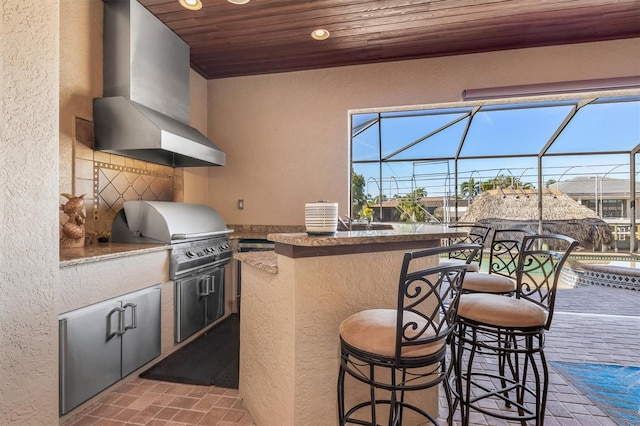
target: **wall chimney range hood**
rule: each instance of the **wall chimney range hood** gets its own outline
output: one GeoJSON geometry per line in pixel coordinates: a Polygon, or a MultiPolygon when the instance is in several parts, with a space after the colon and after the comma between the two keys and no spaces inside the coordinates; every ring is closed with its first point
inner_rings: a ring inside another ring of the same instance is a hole
{"type": "Polygon", "coordinates": [[[189,46],[172,31],[135,0],[103,0],[104,6],[104,97],[94,99],[95,149],[106,152],[173,167],[220,166],[225,164],[225,154],[203,134],[189,125],[190,107],[189,68],[189,46]]]}

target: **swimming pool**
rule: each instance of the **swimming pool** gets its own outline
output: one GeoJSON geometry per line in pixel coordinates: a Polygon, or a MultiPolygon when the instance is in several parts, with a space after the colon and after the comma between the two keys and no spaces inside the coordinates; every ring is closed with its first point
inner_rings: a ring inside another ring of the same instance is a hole
{"type": "Polygon", "coordinates": [[[571,256],[569,260],[563,269],[561,276],[562,281],[568,286],[575,287],[590,285],[596,285],[640,291],[640,258],[630,255],[608,255],[593,253],[579,253],[571,256]]]}

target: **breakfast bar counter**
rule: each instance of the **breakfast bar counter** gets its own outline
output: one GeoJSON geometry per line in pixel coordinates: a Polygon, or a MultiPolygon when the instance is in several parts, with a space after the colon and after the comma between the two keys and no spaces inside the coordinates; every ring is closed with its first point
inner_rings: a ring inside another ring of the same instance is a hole
{"type": "MultiPolygon", "coordinates": [[[[371,308],[396,308],[398,280],[403,256],[407,251],[439,246],[442,239],[461,236],[460,230],[439,225],[407,224],[392,230],[379,230],[340,232],[331,235],[311,236],[305,233],[283,234],[268,234],[267,239],[275,242],[275,254],[242,253],[234,256],[243,263],[242,276],[242,317],[240,323],[240,372],[239,393],[256,424],[260,426],[279,425],[333,425],[337,423],[336,383],[340,356],[338,327],[342,320],[359,311],[371,308]]],[[[367,387],[353,381],[347,383],[347,404],[354,398],[367,398],[367,387]]],[[[420,395],[421,405],[433,413],[437,412],[437,390],[431,389],[420,395]]],[[[438,261],[429,258],[431,266],[438,261]]]]}

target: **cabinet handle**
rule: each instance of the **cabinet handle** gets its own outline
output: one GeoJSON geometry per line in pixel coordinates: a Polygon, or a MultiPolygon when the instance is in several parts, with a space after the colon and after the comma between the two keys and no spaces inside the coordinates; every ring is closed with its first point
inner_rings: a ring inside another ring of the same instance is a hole
{"type": "Polygon", "coordinates": [[[215,276],[209,276],[208,279],[208,283],[209,293],[215,293],[215,276]]]}
{"type": "Polygon", "coordinates": [[[128,303],[124,305],[122,316],[123,315],[124,318],[124,312],[126,312],[126,309],[130,307],[132,311],[131,325],[125,325],[124,327],[124,331],[137,328],[137,305],[133,303],[128,303]]]}
{"type": "Polygon", "coordinates": [[[209,295],[208,278],[209,277],[204,277],[199,280],[199,295],[203,297],[204,297],[209,295]]]}
{"type": "Polygon", "coordinates": [[[117,335],[121,335],[125,333],[124,324],[124,308],[120,307],[114,307],[110,312],[108,316],[109,326],[109,330],[111,330],[111,319],[113,314],[117,312],[118,314],[118,325],[116,331],[111,331],[107,338],[111,338],[117,335]]]}

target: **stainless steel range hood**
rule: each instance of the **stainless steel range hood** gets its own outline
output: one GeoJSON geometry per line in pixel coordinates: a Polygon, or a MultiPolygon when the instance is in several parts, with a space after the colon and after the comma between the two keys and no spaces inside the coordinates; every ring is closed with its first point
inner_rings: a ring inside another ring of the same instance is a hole
{"type": "Polygon", "coordinates": [[[189,125],[190,109],[189,74],[189,46],[166,26],[135,0],[104,0],[104,98],[94,98],[95,149],[141,160],[173,167],[209,166],[224,165],[226,160],[224,153],[204,135],[189,125]]]}

